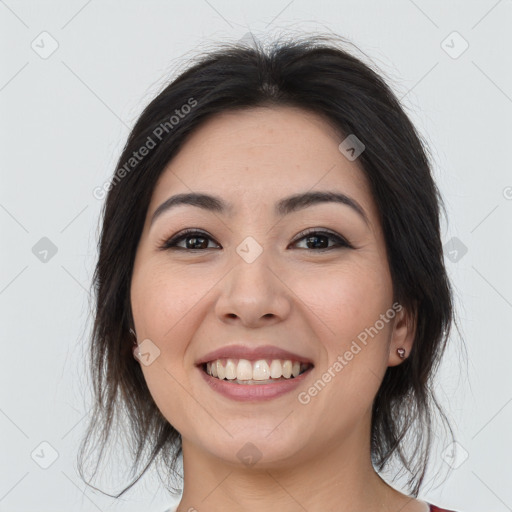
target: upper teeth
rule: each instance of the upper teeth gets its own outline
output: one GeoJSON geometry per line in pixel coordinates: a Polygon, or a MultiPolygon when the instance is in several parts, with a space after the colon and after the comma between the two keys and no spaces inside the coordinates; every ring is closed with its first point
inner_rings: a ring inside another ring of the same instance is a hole
{"type": "Polygon", "coordinates": [[[276,379],[282,377],[286,378],[297,377],[301,372],[309,367],[309,364],[290,360],[281,360],[277,359],[268,361],[264,360],[250,361],[246,359],[219,359],[206,363],[206,372],[210,375],[220,379],[237,380],[267,380],[271,378],[276,379]]]}

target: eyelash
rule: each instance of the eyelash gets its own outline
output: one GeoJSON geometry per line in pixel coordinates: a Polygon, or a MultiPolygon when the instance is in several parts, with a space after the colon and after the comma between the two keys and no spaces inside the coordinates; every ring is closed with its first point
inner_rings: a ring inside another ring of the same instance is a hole
{"type": "MultiPolygon", "coordinates": [[[[187,229],[169,238],[162,241],[158,247],[162,250],[167,250],[198,251],[211,250],[209,249],[189,249],[181,247],[177,247],[177,243],[188,238],[196,236],[214,241],[214,239],[204,232],[193,229],[187,229]]],[[[315,249],[302,249],[305,250],[321,252],[329,251],[333,249],[350,248],[354,248],[347,240],[333,232],[324,230],[319,230],[314,228],[302,231],[297,236],[296,240],[291,243],[296,243],[311,235],[318,235],[325,236],[335,241],[337,245],[325,248],[315,249]]]]}

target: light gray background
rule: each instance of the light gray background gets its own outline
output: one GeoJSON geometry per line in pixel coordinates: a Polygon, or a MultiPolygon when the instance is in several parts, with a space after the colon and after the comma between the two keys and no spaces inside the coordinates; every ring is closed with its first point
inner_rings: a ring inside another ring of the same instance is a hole
{"type": "Polygon", "coordinates": [[[456,335],[440,373],[438,389],[456,429],[459,450],[454,457],[440,445],[437,455],[442,465],[455,467],[446,480],[427,490],[420,497],[463,512],[512,511],[512,407],[511,360],[512,275],[510,268],[512,241],[512,175],[509,153],[512,142],[512,78],[510,54],[512,49],[512,1],[349,1],[261,0],[252,3],[227,0],[155,1],[0,1],[1,64],[0,68],[1,160],[0,220],[2,241],[0,287],[2,354],[0,417],[0,511],[51,511],[163,510],[171,501],[152,474],[119,502],[87,489],[75,471],[75,451],[85,427],[89,395],[82,348],[90,327],[88,294],[96,253],[97,224],[102,203],[91,192],[109,178],[132,124],[172,71],[212,40],[240,40],[250,29],[259,39],[284,31],[333,31],[354,41],[385,74],[434,152],[436,177],[448,207],[449,222],[443,224],[443,243],[467,247],[467,253],[447,253],[446,263],[455,288],[458,311],[467,348],[467,359],[456,335]],[[45,236],[58,248],[55,255],[34,254],[45,236]],[[52,448],[59,456],[46,470],[38,465],[51,462],[52,448]],[[53,44],[59,47],[49,56],[53,44]]]}

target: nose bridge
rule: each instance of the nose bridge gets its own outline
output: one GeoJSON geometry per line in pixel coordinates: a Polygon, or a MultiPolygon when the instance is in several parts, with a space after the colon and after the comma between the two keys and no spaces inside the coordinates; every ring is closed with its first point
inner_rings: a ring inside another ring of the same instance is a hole
{"type": "Polygon", "coordinates": [[[249,324],[270,316],[283,318],[289,310],[289,299],[287,288],[278,277],[277,263],[273,257],[273,250],[268,247],[264,248],[253,236],[247,236],[234,249],[230,263],[232,267],[224,279],[216,307],[217,313],[222,319],[231,318],[235,315],[244,323],[249,324]]]}
{"type": "MultiPolygon", "coordinates": [[[[272,271],[272,249],[267,245],[262,245],[252,236],[247,236],[235,249],[236,256],[232,255],[234,259],[233,263],[235,267],[232,272],[236,274],[238,282],[248,281],[249,285],[253,280],[255,284],[262,282],[271,287],[274,274],[272,271]]],[[[274,267],[276,263],[274,258],[274,267]]]]}

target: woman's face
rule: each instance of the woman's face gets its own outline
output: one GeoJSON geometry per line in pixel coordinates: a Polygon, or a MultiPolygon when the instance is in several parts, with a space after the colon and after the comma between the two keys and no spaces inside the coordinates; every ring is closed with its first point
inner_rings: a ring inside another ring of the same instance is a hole
{"type": "Polygon", "coordinates": [[[154,191],[136,256],[131,288],[131,301],[138,342],[143,353],[141,366],[150,392],[163,415],[182,435],[184,449],[194,450],[214,460],[232,463],[291,464],[328,453],[345,442],[357,445],[369,442],[372,403],[388,365],[400,364],[395,348],[404,347],[409,351],[412,336],[393,304],[392,284],[378,213],[357,158],[351,162],[338,148],[342,140],[321,117],[293,107],[247,109],[218,115],[197,129],[165,170],[154,191]],[[215,201],[201,201],[202,207],[182,203],[161,211],[153,218],[156,209],[174,195],[191,193],[211,195],[226,205],[222,212],[215,201]],[[348,196],[362,211],[342,202],[284,201],[292,196],[321,192],[348,196]],[[165,242],[186,229],[200,232],[177,240],[172,247],[161,249],[165,242]],[[202,360],[219,360],[206,368],[218,376],[206,375],[202,360]],[[307,370],[295,378],[287,378],[290,371],[307,370]],[[228,373],[229,381],[218,379],[223,369],[228,373]],[[270,376],[286,375],[266,384],[270,376]]]}

